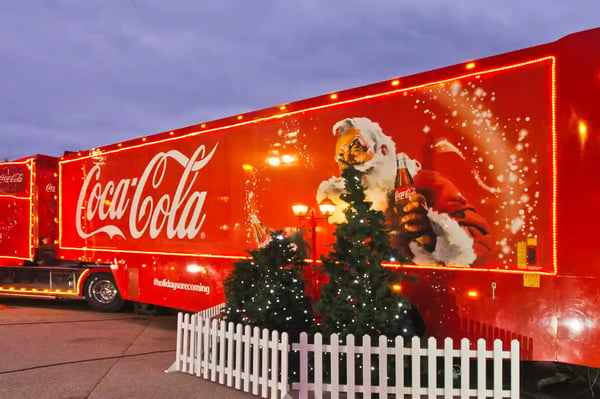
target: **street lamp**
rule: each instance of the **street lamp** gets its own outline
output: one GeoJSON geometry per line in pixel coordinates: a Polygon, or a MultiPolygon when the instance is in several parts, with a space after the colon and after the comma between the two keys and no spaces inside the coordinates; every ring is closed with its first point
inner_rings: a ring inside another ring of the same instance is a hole
{"type": "MultiPolygon", "coordinates": [[[[300,203],[292,205],[292,212],[297,216],[300,221],[304,220],[309,222],[311,234],[312,256],[312,265],[315,266],[317,262],[317,253],[316,249],[317,241],[317,235],[316,230],[318,222],[326,221],[330,215],[335,211],[335,204],[330,199],[326,198],[319,203],[318,207],[322,216],[317,216],[314,209],[310,209],[310,213],[308,207],[308,206],[300,203]]],[[[318,299],[319,293],[319,284],[318,273],[315,279],[312,269],[309,274],[309,278],[313,286],[313,298],[318,299]]]]}

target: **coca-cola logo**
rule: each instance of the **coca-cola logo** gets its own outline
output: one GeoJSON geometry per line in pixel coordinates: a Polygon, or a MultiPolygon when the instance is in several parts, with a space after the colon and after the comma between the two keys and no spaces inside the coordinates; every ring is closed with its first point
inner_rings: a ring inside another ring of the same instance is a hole
{"type": "Polygon", "coordinates": [[[77,202],[76,227],[79,236],[85,239],[101,233],[107,234],[111,239],[116,236],[124,238],[129,237],[136,239],[146,235],[153,239],[164,231],[167,238],[192,239],[200,232],[206,216],[202,211],[207,192],[194,189],[200,171],[209,163],[217,148],[217,143],[207,155],[205,145],[200,145],[190,158],[176,150],[157,153],[146,166],[140,176],[123,178],[116,182],[112,180],[101,181],[102,168],[99,164],[94,165],[84,180],[77,202]],[[177,175],[179,180],[174,192],[168,192],[163,188],[167,176],[177,175]],[[85,220],[96,229],[92,231],[85,231],[83,224],[85,220]],[[126,231],[122,223],[116,223],[122,219],[127,220],[126,231]],[[180,171],[172,171],[173,166],[180,171]]]}
{"type": "Polygon", "coordinates": [[[395,189],[395,203],[400,203],[406,201],[415,193],[416,193],[416,190],[414,186],[406,186],[395,189]]]}
{"type": "Polygon", "coordinates": [[[9,194],[16,194],[20,192],[23,188],[25,184],[25,174],[21,166],[6,166],[0,169],[0,193],[9,194]]]}
{"type": "Polygon", "coordinates": [[[54,184],[50,183],[49,182],[46,186],[46,192],[53,193],[57,192],[56,191],[56,186],[54,184]]]}

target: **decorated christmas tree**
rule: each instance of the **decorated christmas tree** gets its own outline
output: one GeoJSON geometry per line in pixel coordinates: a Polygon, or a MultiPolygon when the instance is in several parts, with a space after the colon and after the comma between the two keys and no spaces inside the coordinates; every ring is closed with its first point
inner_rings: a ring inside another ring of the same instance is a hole
{"type": "Polygon", "coordinates": [[[331,251],[327,257],[321,257],[323,264],[323,271],[328,277],[329,282],[323,287],[320,300],[316,305],[316,311],[322,315],[318,329],[326,334],[337,333],[343,336],[353,334],[357,337],[367,334],[373,336],[385,335],[391,337],[398,335],[409,337],[422,334],[423,327],[413,321],[414,313],[410,302],[398,293],[393,291],[392,287],[408,277],[404,274],[382,266],[382,262],[387,262],[397,260],[402,261],[390,242],[384,214],[371,209],[371,202],[366,201],[361,173],[350,165],[344,171],[342,175],[345,180],[345,193],[340,197],[350,205],[345,212],[347,222],[338,225],[335,232],[336,240],[331,251]]]}
{"type": "Polygon", "coordinates": [[[306,296],[303,276],[305,254],[303,242],[300,238],[288,238],[280,231],[270,232],[270,240],[262,247],[248,252],[252,258],[234,263],[234,268],[224,282],[226,301],[226,307],[224,316],[226,320],[288,333],[291,339],[297,338],[302,331],[309,331],[312,325],[313,313],[310,298],[306,296]]]}

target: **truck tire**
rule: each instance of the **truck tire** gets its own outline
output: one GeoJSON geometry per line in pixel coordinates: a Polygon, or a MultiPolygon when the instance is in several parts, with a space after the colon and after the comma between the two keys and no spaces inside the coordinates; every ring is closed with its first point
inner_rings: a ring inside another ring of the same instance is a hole
{"type": "Polygon", "coordinates": [[[116,284],[114,278],[111,273],[103,272],[93,273],[86,281],[84,287],[84,293],[87,302],[92,309],[99,312],[117,312],[122,308],[124,301],[119,292],[116,284]]]}

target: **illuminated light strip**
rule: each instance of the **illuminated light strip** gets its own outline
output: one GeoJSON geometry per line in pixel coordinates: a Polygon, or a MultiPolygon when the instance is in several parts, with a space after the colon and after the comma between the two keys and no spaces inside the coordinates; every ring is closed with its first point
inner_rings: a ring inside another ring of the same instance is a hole
{"type": "Polygon", "coordinates": [[[93,252],[123,253],[138,254],[150,254],[163,255],[180,256],[199,257],[212,258],[233,259],[240,260],[251,259],[251,256],[229,255],[224,255],[188,253],[165,252],[157,251],[152,251],[130,250],[110,248],[95,248],[73,247],[65,247],[61,246],[60,248],[64,250],[68,250],[81,251],[89,250],[93,252]]]}
{"type": "MultiPolygon", "coordinates": [[[[0,162],[0,167],[7,166],[28,166],[32,174],[33,170],[34,158],[30,158],[24,161],[14,162],[0,162]]],[[[0,194],[0,199],[9,198],[7,199],[26,200],[31,200],[32,196],[32,188],[33,186],[31,178],[33,176],[30,176],[30,187],[29,196],[24,196],[5,194],[0,194]]]]}
{"type": "Polygon", "coordinates": [[[62,219],[63,221],[62,212],[62,175],[62,165],[59,161],[58,166],[58,222],[58,244],[59,248],[62,241],[62,225],[63,227],[62,219]]]}
{"type": "Polygon", "coordinates": [[[34,212],[35,212],[34,208],[35,204],[33,199],[34,195],[34,182],[36,178],[35,163],[33,158],[29,161],[31,162],[30,169],[30,205],[29,224],[30,228],[29,233],[29,256],[32,261],[34,257],[34,228],[33,221],[35,217],[34,212]]]}
{"type": "Polygon", "coordinates": [[[12,256],[8,256],[2,255],[1,257],[0,255],[0,260],[5,259],[11,259],[22,260],[31,260],[31,258],[24,257],[12,256]]]}
{"type": "Polygon", "coordinates": [[[557,219],[558,215],[557,210],[558,174],[558,169],[557,154],[558,148],[556,124],[556,58],[552,56],[551,83],[551,127],[552,141],[551,145],[552,157],[552,208],[551,213],[552,227],[552,256],[554,265],[553,272],[556,276],[558,273],[558,253],[557,240],[558,236],[557,227],[557,219]]]}
{"type": "Polygon", "coordinates": [[[398,269],[414,269],[421,270],[425,269],[429,270],[462,271],[487,272],[492,272],[510,274],[517,274],[521,275],[525,274],[555,276],[556,272],[530,271],[509,269],[507,270],[498,269],[505,266],[469,267],[471,266],[454,266],[450,265],[446,266],[437,264],[421,264],[417,265],[411,264],[389,263],[382,263],[383,267],[398,269]]]}
{"type": "Polygon", "coordinates": [[[28,200],[32,197],[31,196],[27,197],[28,196],[19,196],[7,194],[0,194],[0,199],[4,199],[4,198],[8,199],[23,200],[28,200]]]}
{"type": "Polygon", "coordinates": [[[46,296],[50,295],[71,296],[79,296],[79,292],[75,292],[72,290],[65,290],[67,291],[57,290],[41,289],[33,288],[31,289],[25,288],[7,287],[9,288],[0,287],[0,293],[8,293],[15,296],[22,295],[27,295],[46,296]]]}
{"type": "MultiPolygon", "coordinates": [[[[272,120],[284,118],[295,115],[367,100],[437,85],[477,76],[519,68],[551,60],[551,107],[552,173],[552,202],[551,207],[552,211],[552,254],[553,272],[530,272],[515,270],[503,270],[487,268],[446,266],[434,265],[402,265],[397,267],[421,269],[461,270],[494,272],[498,273],[521,274],[555,275],[558,273],[557,254],[557,159],[556,106],[556,56],[549,55],[526,61],[480,71],[475,71],[436,81],[364,96],[338,102],[324,104],[299,110],[276,114],[270,116],[204,130],[206,124],[201,124],[202,131],[193,132],[177,137],[173,137],[123,148],[103,152],[102,156],[152,145],[160,144],[176,140],[184,139],[208,133],[221,131],[272,120]]],[[[122,250],[118,252],[146,254],[157,254],[164,255],[208,257],[230,259],[249,259],[245,257],[237,257],[221,255],[174,253],[122,250]]],[[[62,164],[80,161],[99,155],[92,154],[71,159],[59,159],[59,176],[62,171],[62,164]]],[[[62,207],[60,206],[62,194],[61,179],[59,179],[59,215],[61,222],[59,229],[59,246],[62,241],[62,207]]],[[[60,248],[81,251],[85,248],[62,247],[60,248]]],[[[93,249],[97,251],[114,252],[114,250],[93,249]]]]}
{"type": "Polygon", "coordinates": [[[33,212],[33,206],[35,171],[34,172],[35,162],[35,158],[29,158],[23,161],[13,162],[4,162],[0,163],[0,166],[12,166],[23,165],[28,167],[29,173],[29,196],[17,196],[5,194],[0,196],[0,199],[23,200],[29,202],[29,228],[28,232],[29,238],[28,253],[28,257],[18,256],[6,256],[2,255],[0,259],[33,260],[33,236],[34,230],[33,221],[34,217],[33,212]]]}

